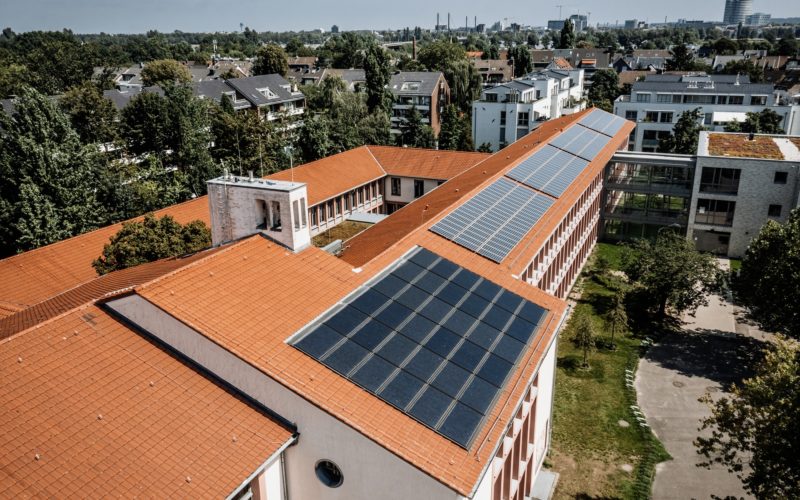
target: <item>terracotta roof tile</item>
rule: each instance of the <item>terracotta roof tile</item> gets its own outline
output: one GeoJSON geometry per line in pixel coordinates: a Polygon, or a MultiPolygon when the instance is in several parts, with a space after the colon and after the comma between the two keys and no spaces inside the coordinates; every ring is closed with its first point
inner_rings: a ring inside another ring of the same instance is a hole
{"type": "Polygon", "coordinates": [[[385,177],[385,173],[366,146],[351,150],[298,166],[291,170],[286,170],[267,176],[268,179],[299,182],[307,183],[308,205],[314,205],[350,190],[354,187],[385,177]]]}
{"type": "Polygon", "coordinates": [[[451,179],[491,156],[486,153],[451,151],[440,150],[436,151],[421,149],[384,146],[369,146],[369,149],[388,175],[441,180],[451,179]]]}
{"type": "Polygon", "coordinates": [[[521,381],[530,380],[553,337],[566,306],[563,302],[512,277],[497,266],[487,266],[484,259],[424,231],[419,231],[357,272],[344,261],[313,247],[295,254],[259,236],[252,237],[195,265],[179,270],[167,277],[137,288],[137,293],[224,348],[250,363],[274,379],[418,468],[463,495],[469,495],[493,453],[497,443],[526,387],[521,381]],[[375,397],[286,343],[286,339],[404,254],[415,244],[419,244],[550,310],[538,337],[525,354],[469,450],[464,449],[375,397]],[[255,297],[270,307],[253,308],[240,298],[244,295],[255,297]],[[242,272],[244,259],[259,263],[242,272]],[[213,289],[213,295],[203,294],[201,289],[213,289]]]}
{"type": "Polygon", "coordinates": [[[17,311],[5,317],[0,319],[0,340],[50,319],[58,315],[69,311],[81,305],[89,303],[132,288],[164,275],[197,260],[217,252],[219,248],[197,253],[188,257],[167,259],[140,265],[135,267],[114,272],[96,278],[32,306],[17,311]]]}
{"type": "Polygon", "coordinates": [[[231,493],[292,437],[292,432],[252,404],[205,377],[94,306],[86,306],[43,325],[0,342],[0,409],[4,430],[0,435],[0,497],[135,497],[224,497],[231,493]]]}
{"type": "MultiPolygon", "coordinates": [[[[103,247],[121,227],[123,223],[119,223],[4,259],[0,260],[0,301],[14,303],[25,307],[38,303],[87,281],[98,277],[91,263],[101,254],[103,247]]],[[[198,219],[210,223],[207,198],[202,197],[155,212],[157,216],[172,215],[180,224],[198,219]]]]}

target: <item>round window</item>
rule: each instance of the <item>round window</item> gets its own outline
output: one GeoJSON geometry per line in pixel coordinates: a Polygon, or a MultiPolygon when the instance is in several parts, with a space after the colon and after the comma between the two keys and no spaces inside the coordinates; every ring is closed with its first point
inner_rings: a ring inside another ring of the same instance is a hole
{"type": "Polygon", "coordinates": [[[343,476],[341,471],[336,464],[329,460],[322,460],[316,463],[315,470],[316,474],[319,480],[328,487],[335,488],[340,486],[343,481],[343,476]]]}

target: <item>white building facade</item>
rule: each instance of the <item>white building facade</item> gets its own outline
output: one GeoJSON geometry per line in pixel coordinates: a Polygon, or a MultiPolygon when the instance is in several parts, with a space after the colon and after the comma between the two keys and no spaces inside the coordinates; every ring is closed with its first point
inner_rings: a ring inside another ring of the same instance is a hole
{"type": "Polygon", "coordinates": [[[768,108],[782,117],[781,125],[786,133],[793,135],[800,134],[800,106],[791,103],[784,93],[776,92],[772,84],[752,84],[746,76],[724,75],[687,74],[683,75],[649,75],[644,82],[634,82],[631,95],[622,95],[614,102],[614,114],[636,123],[636,128],[629,143],[629,149],[635,151],[656,152],[660,139],[669,135],[683,112],[700,108],[702,115],[702,124],[708,130],[723,131],[726,125],[735,121],[743,123],[748,112],[760,112],[768,108]]]}
{"type": "Polygon", "coordinates": [[[544,121],[572,114],[585,108],[582,101],[584,73],[582,69],[572,70],[548,70],[529,74],[525,77],[483,91],[479,100],[472,102],[472,124],[473,140],[475,145],[489,144],[494,152],[521,138],[536,128],[544,121]]]}

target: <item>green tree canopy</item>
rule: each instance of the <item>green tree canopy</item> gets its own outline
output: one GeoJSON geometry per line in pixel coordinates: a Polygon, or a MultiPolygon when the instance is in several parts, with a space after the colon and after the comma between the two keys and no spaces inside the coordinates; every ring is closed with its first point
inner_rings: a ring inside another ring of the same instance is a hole
{"type": "Polygon", "coordinates": [[[660,139],[658,148],[659,152],[683,154],[696,154],[699,138],[699,133],[704,129],[700,122],[702,115],[701,108],[697,108],[682,113],[674,126],[671,134],[667,137],[660,139]]]}
{"type": "Polygon", "coordinates": [[[747,112],[745,122],[741,123],[735,120],[726,124],[725,131],[730,132],[757,133],[766,134],[784,134],[784,130],[781,126],[783,119],[779,114],[768,108],[766,108],[760,112],[747,112]]]}
{"type": "Polygon", "coordinates": [[[624,290],[617,290],[612,299],[612,305],[606,315],[606,319],[611,333],[611,348],[614,349],[616,347],[614,343],[614,337],[617,332],[621,333],[627,328],[628,322],[628,317],[625,302],[625,296],[626,294],[624,290]]]}
{"type": "Polygon", "coordinates": [[[273,44],[267,44],[258,51],[256,60],[253,65],[251,74],[255,75],[278,74],[284,77],[288,74],[288,61],[286,53],[279,45],[273,44]]]}
{"type": "Polygon", "coordinates": [[[720,72],[722,74],[742,74],[747,75],[752,83],[759,83],[764,81],[764,71],[752,62],[747,60],[729,61],[720,72]]]}
{"type": "Polygon", "coordinates": [[[596,348],[596,332],[592,320],[587,313],[576,311],[573,321],[573,327],[572,340],[576,346],[583,351],[583,355],[582,368],[589,368],[588,354],[596,348]]]}
{"type": "Polygon", "coordinates": [[[800,46],[797,40],[793,34],[789,34],[781,38],[777,45],[776,50],[779,55],[796,56],[800,50],[800,46]]]}
{"type": "Polygon", "coordinates": [[[144,216],[143,220],[123,223],[122,227],[104,247],[102,255],[91,264],[100,275],[169,257],[181,256],[207,248],[211,245],[211,232],[203,222],[198,220],[182,225],[168,215],[158,218],[151,213],[144,216]]]}
{"type": "Polygon", "coordinates": [[[392,96],[391,92],[388,88],[390,80],[390,58],[387,52],[381,47],[376,44],[372,44],[367,50],[364,62],[365,78],[366,82],[367,106],[371,112],[377,109],[385,111],[391,109],[392,96]]]}
{"type": "Polygon", "coordinates": [[[401,132],[398,136],[398,145],[422,148],[433,148],[434,136],[431,127],[423,123],[421,113],[413,106],[401,122],[400,127],[401,132]]]}
{"type": "Polygon", "coordinates": [[[757,366],[756,374],[732,389],[730,398],[724,397],[715,402],[708,394],[703,400],[711,407],[712,415],[703,421],[701,430],[711,429],[711,437],[698,437],[695,442],[699,452],[706,460],[702,465],[722,464],[739,477],[748,492],[758,498],[793,498],[800,489],[800,456],[797,452],[797,441],[800,434],[800,351],[796,343],[780,339],[768,346],[764,359],[757,366]]]}
{"type": "Polygon", "coordinates": [[[619,78],[616,72],[611,69],[605,69],[595,72],[592,83],[588,92],[588,100],[590,105],[604,110],[610,112],[613,110],[613,103],[621,92],[619,85],[619,78]]]}
{"type": "Polygon", "coordinates": [[[443,110],[441,128],[438,138],[438,148],[444,150],[452,150],[471,151],[475,148],[472,142],[469,117],[465,114],[460,113],[454,105],[449,105],[443,110]]]}
{"type": "Polygon", "coordinates": [[[737,297],[748,309],[749,314],[767,330],[780,332],[800,340],[800,209],[794,209],[785,224],[772,220],[768,221],[761,229],[759,233],[750,243],[743,259],[741,269],[733,281],[733,287],[737,297]]]}
{"type": "Polygon", "coordinates": [[[82,145],[79,136],[72,128],[66,115],[49,98],[30,88],[24,88],[15,102],[15,111],[11,116],[0,112],[0,254],[5,255],[42,246],[96,228],[105,221],[96,197],[95,182],[99,159],[96,147],[82,145]]]}
{"type": "Polygon", "coordinates": [[[117,139],[117,126],[116,122],[118,113],[112,102],[104,97],[102,93],[96,86],[89,82],[85,82],[79,86],[73,87],[60,97],[59,103],[64,111],[69,115],[72,125],[79,135],[84,144],[112,142],[117,139]]]}
{"type": "Polygon", "coordinates": [[[671,58],[667,59],[666,64],[666,69],[669,71],[687,71],[694,70],[696,66],[693,53],[684,43],[674,45],[670,51],[671,58]]]}
{"type": "Polygon", "coordinates": [[[518,45],[511,49],[510,49],[508,54],[509,58],[513,58],[514,66],[514,76],[519,77],[523,76],[531,72],[533,68],[533,63],[529,47],[524,45],[518,45]]]}
{"type": "Polygon", "coordinates": [[[141,78],[144,85],[149,86],[156,85],[165,86],[177,84],[186,84],[191,82],[192,78],[191,74],[186,66],[175,60],[171,59],[163,59],[150,62],[145,65],[141,72],[141,78]]]}
{"type": "Polygon", "coordinates": [[[575,37],[574,26],[570,19],[566,19],[563,27],[560,33],[558,48],[563,49],[569,49],[574,47],[575,41],[575,37]]]}
{"type": "Polygon", "coordinates": [[[692,312],[699,306],[707,304],[707,294],[717,286],[719,281],[719,272],[714,259],[711,255],[698,252],[692,243],[681,235],[669,230],[661,230],[654,240],[638,240],[628,247],[623,255],[622,267],[637,290],[660,317],[665,317],[669,307],[679,314],[685,311],[692,312]]]}
{"type": "Polygon", "coordinates": [[[426,46],[420,50],[418,61],[430,71],[441,71],[448,83],[451,93],[451,101],[461,110],[467,112],[471,109],[471,105],[480,93],[482,86],[482,80],[475,66],[467,59],[465,49],[459,44],[446,41],[436,41],[426,46]]]}

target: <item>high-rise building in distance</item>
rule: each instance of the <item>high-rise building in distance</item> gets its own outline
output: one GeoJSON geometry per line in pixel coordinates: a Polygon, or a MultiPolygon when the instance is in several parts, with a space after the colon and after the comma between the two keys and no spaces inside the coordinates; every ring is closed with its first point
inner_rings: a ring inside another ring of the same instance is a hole
{"type": "Polygon", "coordinates": [[[745,24],[748,16],[752,15],[753,11],[753,0],[726,0],[724,13],[723,22],[727,24],[738,24],[740,23],[745,24]]]}

